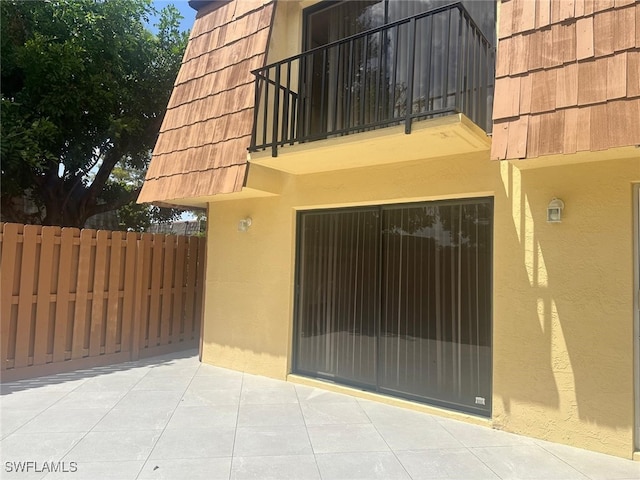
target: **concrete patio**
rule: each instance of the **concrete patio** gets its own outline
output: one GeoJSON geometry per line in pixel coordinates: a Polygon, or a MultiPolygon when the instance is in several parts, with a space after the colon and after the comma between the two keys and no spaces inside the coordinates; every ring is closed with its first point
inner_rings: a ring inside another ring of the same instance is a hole
{"type": "Polygon", "coordinates": [[[251,479],[565,479],[640,479],[640,463],[537,440],[305,386],[288,383],[200,364],[194,350],[140,361],[11,383],[2,384],[1,409],[1,478],[40,479],[251,479]],[[55,468],[67,471],[47,472],[55,468]]]}

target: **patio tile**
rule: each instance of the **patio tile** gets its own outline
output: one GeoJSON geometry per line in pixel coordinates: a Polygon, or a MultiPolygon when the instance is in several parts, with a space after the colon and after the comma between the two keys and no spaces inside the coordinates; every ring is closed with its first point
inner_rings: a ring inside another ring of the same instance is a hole
{"type": "Polygon", "coordinates": [[[407,450],[418,450],[436,448],[457,448],[462,446],[461,443],[436,422],[427,423],[419,422],[413,424],[399,423],[395,424],[387,423],[375,423],[376,429],[388,444],[392,450],[396,451],[407,450]]]}
{"type": "Polygon", "coordinates": [[[592,479],[597,480],[640,479],[640,462],[630,460],[626,460],[611,456],[559,444],[555,444],[550,442],[537,441],[536,443],[544,449],[559,458],[587,476],[592,479]]]}
{"type": "Polygon", "coordinates": [[[239,376],[241,379],[244,374],[243,372],[228,369],[204,363],[201,363],[199,369],[197,370],[196,377],[213,375],[216,376],[239,376]]]}
{"type": "Polygon", "coordinates": [[[394,480],[411,479],[395,456],[389,452],[363,452],[361,453],[337,453],[316,455],[316,460],[323,480],[332,480],[330,479],[343,480],[347,479],[354,480],[370,480],[385,479],[394,480]]]}
{"type": "Polygon", "coordinates": [[[235,443],[233,452],[234,456],[267,456],[312,454],[312,451],[308,436],[304,426],[262,426],[260,427],[238,427],[236,431],[235,443]]]}
{"type": "Polygon", "coordinates": [[[266,456],[244,457],[234,457],[231,470],[231,480],[319,480],[320,476],[314,455],[292,455],[290,456],[266,456]]]}
{"type": "Polygon", "coordinates": [[[243,387],[250,390],[271,389],[276,389],[281,387],[288,390],[295,387],[285,381],[263,376],[244,373],[243,376],[243,387]]]}
{"type": "Polygon", "coordinates": [[[514,445],[532,445],[535,441],[531,438],[493,429],[489,427],[467,424],[462,422],[444,418],[438,418],[437,422],[464,446],[471,447],[513,446],[514,445]]]}
{"type": "Polygon", "coordinates": [[[456,448],[452,449],[435,449],[415,451],[406,451],[396,452],[397,457],[413,480],[444,479],[487,480],[499,479],[500,478],[466,448],[456,448]]]}
{"type": "Polygon", "coordinates": [[[62,407],[54,406],[41,413],[18,430],[18,433],[38,433],[61,432],[88,432],[100,421],[105,414],[105,412],[99,409],[84,408],[70,409],[62,407]]]}
{"type": "Polygon", "coordinates": [[[93,479],[210,478],[320,478],[407,478],[510,479],[562,479],[623,480],[640,478],[640,463],[542,441],[328,391],[198,364],[196,358],[184,358],[181,354],[175,359],[170,356],[2,385],[0,425],[3,438],[0,442],[1,478],[63,478],[93,479]],[[77,462],[77,473],[6,472],[5,461],[77,462]]]}
{"type": "Polygon", "coordinates": [[[325,425],[311,426],[307,427],[314,453],[361,452],[365,451],[374,452],[382,452],[390,450],[388,445],[378,433],[373,425],[367,424],[355,424],[351,425],[325,425]]]}
{"type": "Polygon", "coordinates": [[[144,461],[114,461],[110,462],[81,462],[76,465],[77,470],[74,472],[53,472],[46,475],[45,480],[94,480],[98,479],[103,480],[135,480],[144,464],[144,461]]]}
{"type": "Polygon", "coordinates": [[[177,391],[163,391],[143,390],[129,391],[117,404],[117,408],[139,408],[143,409],[152,405],[158,408],[163,407],[172,410],[176,407],[182,398],[183,392],[177,391]]]}
{"type": "Polygon", "coordinates": [[[240,389],[231,388],[233,389],[226,389],[204,390],[195,391],[188,389],[180,401],[180,406],[209,406],[232,405],[238,405],[240,401],[240,389]]]}
{"type": "Polygon", "coordinates": [[[126,394],[126,390],[121,390],[115,389],[112,391],[105,390],[97,391],[90,391],[78,390],[71,392],[61,399],[55,405],[56,408],[68,408],[72,409],[78,407],[95,409],[108,410],[114,407],[126,394]]]}
{"type": "Polygon", "coordinates": [[[179,365],[175,366],[167,366],[151,367],[144,377],[146,379],[161,379],[171,377],[184,378],[189,379],[193,377],[198,369],[197,365],[179,365]]]}
{"type": "Polygon", "coordinates": [[[67,432],[61,433],[27,433],[23,434],[15,433],[0,441],[0,456],[3,468],[5,462],[32,461],[42,462],[47,461],[58,461],[75,445],[82,439],[83,433],[71,433],[67,432]]]}
{"type": "Polygon", "coordinates": [[[568,480],[588,478],[566,463],[537,445],[521,445],[523,446],[491,447],[474,448],[470,449],[477,457],[502,479],[537,480],[550,480],[557,479],[568,480]]]}
{"type": "Polygon", "coordinates": [[[182,429],[186,430],[190,429],[213,428],[220,426],[229,427],[235,427],[237,422],[238,414],[238,407],[234,405],[206,406],[186,406],[181,404],[176,409],[166,427],[168,429],[182,429]]]}
{"type": "Polygon", "coordinates": [[[143,377],[129,374],[124,375],[120,374],[108,374],[110,375],[98,376],[87,380],[75,390],[75,393],[96,392],[111,392],[115,390],[125,392],[131,389],[143,377]]]}
{"type": "Polygon", "coordinates": [[[286,404],[284,403],[294,404],[298,403],[297,395],[293,386],[288,384],[284,384],[277,387],[263,388],[258,387],[246,388],[243,384],[240,400],[240,404],[286,404]]]}
{"type": "Polygon", "coordinates": [[[151,405],[146,408],[116,407],[109,411],[95,426],[92,430],[97,432],[116,431],[139,431],[163,429],[168,423],[173,411],[165,406],[158,407],[151,405]]]}
{"type": "Polygon", "coordinates": [[[368,417],[362,409],[357,403],[348,403],[344,402],[338,403],[310,402],[312,403],[302,403],[300,404],[306,425],[354,424],[361,424],[371,423],[368,417]]]}
{"type": "Polygon", "coordinates": [[[426,413],[411,410],[399,407],[388,405],[367,400],[359,399],[358,403],[370,419],[372,423],[379,424],[391,424],[396,425],[400,423],[413,425],[418,423],[426,425],[430,425],[435,423],[435,417],[426,413]]]}
{"type": "Polygon", "coordinates": [[[43,411],[39,409],[16,409],[12,408],[0,413],[0,430],[1,438],[4,438],[16,431],[43,411]]]}
{"type": "Polygon", "coordinates": [[[154,479],[163,480],[175,480],[179,479],[200,480],[228,480],[231,467],[231,457],[224,458],[171,459],[161,459],[149,460],[145,465],[137,479],[140,480],[150,480],[154,479]]]}
{"type": "Polygon", "coordinates": [[[102,432],[94,431],[90,432],[65,456],[65,460],[78,462],[78,464],[88,462],[145,460],[148,456],[160,435],[160,431],[154,430],[147,431],[134,431],[102,432]]]}
{"type": "Polygon", "coordinates": [[[37,409],[44,410],[57,402],[69,393],[65,391],[55,391],[51,392],[41,391],[37,388],[32,389],[0,396],[0,409],[4,410],[14,408],[26,410],[27,409],[37,409]]]}
{"type": "Polygon", "coordinates": [[[295,425],[304,425],[305,423],[299,405],[295,404],[270,404],[264,405],[242,404],[240,407],[238,417],[238,426],[262,426],[295,425]]]}
{"type": "Polygon", "coordinates": [[[208,458],[219,457],[231,457],[234,443],[234,427],[215,427],[217,428],[182,430],[165,430],[155,446],[149,458],[154,460],[208,458]]]}
{"type": "Polygon", "coordinates": [[[215,390],[222,389],[240,389],[242,385],[242,375],[214,375],[198,376],[194,376],[189,385],[189,391],[215,390]]]}
{"type": "Polygon", "coordinates": [[[192,376],[172,375],[161,375],[153,376],[147,375],[140,380],[132,387],[131,391],[145,390],[162,391],[177,391],[184,392],[191,382],[192,376]]]}

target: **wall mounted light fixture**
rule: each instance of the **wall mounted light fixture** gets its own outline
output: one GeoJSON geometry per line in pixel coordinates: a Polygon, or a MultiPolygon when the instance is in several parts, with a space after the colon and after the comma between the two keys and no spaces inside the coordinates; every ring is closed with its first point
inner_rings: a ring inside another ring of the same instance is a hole
{"type": "Polygon", "coordinates": [[[564,202],[560,199],[554,197],[548,205],[547,210],[547,222],[552,223],[562,223],[562,212],[564,208],[564,202]]]}
{"type": "Polygon", "coordinates": [[[251,217],[247,217],[243,219],[242,219],[238,222],[238,226],[237,228],[239,232],[246,232],[252,224],[252,219],[251,217]]]}

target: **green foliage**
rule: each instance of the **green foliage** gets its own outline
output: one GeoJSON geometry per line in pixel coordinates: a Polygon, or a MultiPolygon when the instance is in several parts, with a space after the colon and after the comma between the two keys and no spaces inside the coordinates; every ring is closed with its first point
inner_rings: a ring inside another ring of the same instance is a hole
{"type": "Polygon", "coordinates": [[[10,198],[31,191],[36,203],[45,207],[44,224],[80,226],[92,215],[117,209],[136,200],[139,186],[126,185],[110,174],[116,166],[141,172],[147,167],[189,34],[178,30],[179,13],[172,5],[161,11],[157,36],[146,29],[144,23],[154,11],[149,0],[56,0],[29,2],[3,0],[0,4],[1,24],[1,82],[2,120],[1,131],[2,199],[4,208],[10,198]]]}
{"type": "MultiPolygon", "coordinates": [[[[166,208],[144,204],[137,204],[132,202],[118,208],[116,212],[120,229],[131,231],[146,231],[153,223],[168,223],[177,220],[183,211],[178,209],[166,208]]],[[[112,172],[109,180],[105,186],[104,195],[105,199],[112,199],[122,197],[140,188],[144,179],[142,171],[133,169],[116,166],[112,172]]]]}

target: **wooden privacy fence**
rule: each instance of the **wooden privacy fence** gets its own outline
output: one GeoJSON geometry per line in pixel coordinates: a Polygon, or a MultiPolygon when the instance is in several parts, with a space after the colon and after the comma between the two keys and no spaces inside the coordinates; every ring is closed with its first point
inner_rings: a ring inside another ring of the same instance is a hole
{"type": "Polygon", "coordinates": [[[137,359],[198,346],[202,313],[203,284],[205,263],[205,238],[53,227],[4,223],[0,237],[1,325],[0,345],[2,380],[6,381],[137,359]]]}

